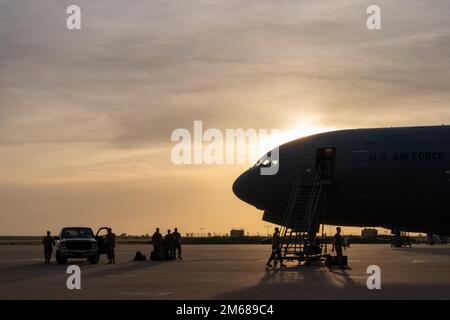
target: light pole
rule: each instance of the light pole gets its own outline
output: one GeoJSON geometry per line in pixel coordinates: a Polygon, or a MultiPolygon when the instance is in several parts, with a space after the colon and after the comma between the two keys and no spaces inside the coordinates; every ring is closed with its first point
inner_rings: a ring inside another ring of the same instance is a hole
{"type": "Polygon", "coordinates": [[[200,237],[203,237],[203,229],[204,231],[205,227],[199,227],[199,228],[201,231],[200,237]]]}

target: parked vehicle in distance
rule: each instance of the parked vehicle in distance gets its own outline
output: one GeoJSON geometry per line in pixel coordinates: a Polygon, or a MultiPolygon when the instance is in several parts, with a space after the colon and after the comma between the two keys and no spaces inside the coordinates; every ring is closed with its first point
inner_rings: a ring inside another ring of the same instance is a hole
{"type": "Polygon", "coordinates": [[[99,262],[99,252],[98,245],[93,232],[91,228],[87,227],[64,227],[61,231],[58,237],[56,237],[57,242],[56,253],[56,260],[58,264],[65,264],[69,258],[85,258],[94,265],[99,262]]]}

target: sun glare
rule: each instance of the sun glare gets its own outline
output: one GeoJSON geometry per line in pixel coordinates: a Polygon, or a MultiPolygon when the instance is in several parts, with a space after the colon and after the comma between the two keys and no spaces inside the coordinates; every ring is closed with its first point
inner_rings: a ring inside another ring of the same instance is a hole
{"type": "Polygon", "coordinates": [[[300,120],[292,127],[287,129],[281,130],[274,130],[271,134],[266,137],[260,137],[260,154],[264,153],[280,145],[296,139],[319,133],[332,131],[337,129],[333,127],[326,127],[319,124],[315,121],[309,120],[300,120]]]}

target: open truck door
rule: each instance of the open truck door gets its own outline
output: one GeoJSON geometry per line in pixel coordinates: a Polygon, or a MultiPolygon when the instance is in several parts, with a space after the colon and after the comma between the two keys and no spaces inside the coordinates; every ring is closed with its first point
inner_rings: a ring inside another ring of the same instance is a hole
{"type": "Polygon", "coordinates": [[[107,233],[107,231],[108,227],[103,227],[99,228],[95,236],[95,239],[97,242],[99,254],[106,254],[105,244],[105,240],[107,233]]]}

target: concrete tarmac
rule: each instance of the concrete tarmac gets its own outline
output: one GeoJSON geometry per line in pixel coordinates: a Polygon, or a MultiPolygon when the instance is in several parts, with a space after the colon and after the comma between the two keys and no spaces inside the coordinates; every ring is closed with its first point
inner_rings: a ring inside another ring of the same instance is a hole
{"type": "Polygon", "coordinates": [[[410,248],[392,248],[388,245],[353,245],[347,252],[349,259],[349,269],[332,268],[316,265],[305,267],[292,262],[285,268],[266,268],[265,264],[270,251],[270,245],[187,245],[183,247],[184,261],[144,262],[132,262],[135,253],[138,249],[149,256],[150,246],[144,245],[119,244],[117,251],[117,265],[107,265],[105,256],[101,257],[99,264],[93,265],[81,260],[69,260],[68,264],[78,264],[81,268],[81,290],[68,290],[66,286],[67,277],[66,270],[67,266],[57,265],[53,258],[51,265],[43,265],[43,250],[41,246],[33,245],[0,245],[0,299],[450,299],[450,246],[437,246],[429,247],[420,245],[410,248]],[[369,265],[378,265],[381,269],[381,290],[368,290],[366,283],[368,275],[366,272],[369,265]]]}

